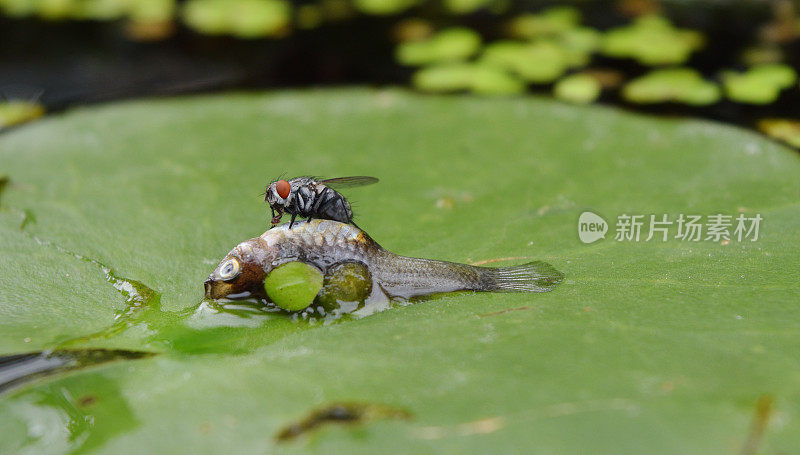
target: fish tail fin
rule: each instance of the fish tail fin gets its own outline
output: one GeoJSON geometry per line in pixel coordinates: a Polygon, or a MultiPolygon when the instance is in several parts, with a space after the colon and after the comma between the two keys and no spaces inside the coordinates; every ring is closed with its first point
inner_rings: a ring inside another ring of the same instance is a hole
{"type": "Polygon", "coordinates": [[[493,268],[485,268],[487,281],[487,286],[493,291],[528,292],[547,292],[553,290],[564,278],[563,274],[548,263],[540,261],[536,261],[511,267],[493,268]]]}

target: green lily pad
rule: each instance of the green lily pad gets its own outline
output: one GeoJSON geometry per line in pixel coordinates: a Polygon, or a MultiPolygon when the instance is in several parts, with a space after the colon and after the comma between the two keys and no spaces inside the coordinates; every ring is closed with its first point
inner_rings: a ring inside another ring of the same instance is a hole
{"type": "Polygon", "coordinates": [[[30,352],[65,344],[155,352],[150,358],[116,361],[27,383],[0,397],[0,453],[262,453],[267,452],[332,453],[369,452],[703,454],[741,453],[750,443],[751,428],[759,426],[758,453],[792,453],[800,444],[800,377],[794,357],[800,342],[798,288],[800,160],[796,152],[751,132],[706,121],[644,116],[601,106],[573,106],[540,97],[498,98],[420,95],[398,90],[345,89],[233,94],[145,100],[74,109],[8,131],[0,137],[0,174],[9,176],[0,198],[0,353],[30,352]],[[345,193],[357,202],[356,222],[385,248],[401,254],[498,266],[544,259],[566,274],[564,282],[550,293],[453,293],[357,319],[315,323],[243,302],[203,302],[203,281],[232,247],[267,230],[269,214],[259,193],[269,179],[281,174],[376,175],[381,183],[345,193]],[[624,214],[702,215],[763,216],[759,239],[694,240],[656,238],[615,241],[617,219],[624,214]],[[605,237],[586,245],[578,239],[578,221],[587,209],[611,223],[605,237]],[[337,403],[358,403],[361,409],[397,409],[407,418],[346,419],[337,403]],[[448,209],[436,205],[446,194],[459,196],[448,209]],[[289,442],[279,442],[287,428],[298,428],[289,442]]]}
{"type": "Polygon", "coordinates": [[[743,73],[729,71],[722,74],[723,83],[727,97],[735,101],[750,104],[769,104],[777,100],[782,90],[793,86],[797,79],[797,73],[792,67],[782,64],[766,64],[755,66],[743,73]]]}
{"type": "Polygon", "coordinates": [[[701,48],[705,42],[701,33],[691,30],[675,28],[666,18],[660,16],[648,15],[636,19],[632,24],[607,31],[602,41],[601,51],[607,56],[621,58],[632,58],[645,65],[655,66],[660,65],[682,64],[687,61],[691,53],[701,48]]]}
{"type": "Polygon", "coordinates": [[[464,60],[476,54],[481,46],[481,36],[470,29],[462,28],[451,28],[443,30],[424,40],[404,42],[399,44],[396,50],[396,58],[401,64],[412,66],[424,65],[434,63],[464,60]]]}
{"type": "Polygon", "coordinates": [[[646,104],[672,102],[683,103],[691,105],[706,105],[716,103],[721,96],[719,88],[714,83],[704,80],[698,72],[689,68],[671,68],[673,69],[656,70],[631,81],[624,86],[622,92],[623,97],[628,101],[639,104],[646,104]]]}

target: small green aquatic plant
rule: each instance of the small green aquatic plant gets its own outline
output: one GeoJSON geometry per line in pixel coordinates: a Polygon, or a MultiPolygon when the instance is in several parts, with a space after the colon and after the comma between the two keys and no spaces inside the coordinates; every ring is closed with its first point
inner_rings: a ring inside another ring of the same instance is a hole
{"type": "Polygon", "coordinates": [[[430,64],[465,60],[475,55],[481,47],[481,38],[478,33],[470,29],[457,27],[442,30],[427,39],[400,43],[396,49],[396,60],[402,64],[410,66],[417,66],[430,64]]]}
{"type": "Polygon", "coordinates": [[[479,59],[481,63],[502,68],[514,74],[527,82],[536,83],[545,83],[553,81],[566,72],[570,65],[568,56],[564,49],[556,43],[549,41],[521,42],[517,41],[497,41],[487,45],[479,59]]]}
{"type": "Polygon", "coordinates": [[[800,148],[800,120],[796,119],[776,118],[767,118],[759,121],[757,126],[760,131],[773,138],[781,141],[796,148],[800,148]]]}
{"type": "Polygon", "coordinates": [[[566,6],[549,8],[539,13],[527,13],[519,15],[510,20],[506,28],[510,36],[521,39],[532,39],[546,37],[561,36],[578,28],[582,18],[581,12],[577,8],[566,6]]]}
{"type": "Polygon", "coordinates": [[[45,115],[45,109],[43,105],[34,101],[24,101],[18,100],[4,101],[0,100],[0,130],[5,128],[34,120],[45,115]]]}
{"type": "Polygon", "coordinates": [[[593,102],[599,97],[602,89],[600,82],[595,78],[587,74],[578,73],[563,78],[556,83],[554,87],[554,94],[556,98],[578,104],[587,104],[593,102]]]}
{"type": "Polygon", "coordinates": [[[670,69],[654,70],[645,75],[628,82],[622,89],[623,98],[630,102],[638,104],[647,104],[673,102],[699,106],[712,104],[718,101],[721,96],[719,88],[712,82],[704,80],[698,71],[688,68],[672,68],[670,69]]]}
{"type": "Polygon", "coordinates": [[[427,66],[419,70],[413,75],[412,83],[415,88],[425,92],[447,92],[470,91],[481,94],[504,95],[523,93],[526,89],[525,83],[519,78],[503,69],[493,65],[477,63],[453,63],[427,66]]]}
{"type": "Polygon", "coordinates": [[[191,28],[203,33],[214,35],[226,34],[246,39],[282,36],[288,29],[291,18],[291,4],[284,0],[188,0],[183,7],[182,16],[186,24],[191,28]]]}
{"type": "Polygon", "coordinates": [[[792,87],[797,80],[797,73],[792,67],[784,64],[764,64],[755,66],[742,73],[730,71],[722,72],[723,86],[727,97],[734,101],[751,104],[769,104],[775,102],[779,97],[782,90],[792,87]]]}
{"type": "Polygon", "coordinates": [[[645,65],[652,66],[681,64],[686,62],[691,54],[701,48],[704,43],[703,35],[697,31],[675,28],[667,18],[655,15],[650,15],[637,18],[631,24],[611,29],[604,34],[600,50],[605,56],[620,58],[632,58],[645,65]]]}

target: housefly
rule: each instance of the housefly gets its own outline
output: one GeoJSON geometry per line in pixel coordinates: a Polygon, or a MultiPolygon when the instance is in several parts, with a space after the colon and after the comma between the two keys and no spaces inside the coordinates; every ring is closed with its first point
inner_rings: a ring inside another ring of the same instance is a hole
{"type": "Polygon", "coordinates": [[[270,183],[266,189],[265,200],[270,206],[272,213],[271,225],[278,224],[284,213],[291,214],[290,229],[294,223],[297,216],[307,218],[309,221],[314,218],[332,220],[355,225],[350,204],[336,189],[368,185],[378,182],[378,178],[363,176],[354,176],[326,179],[319,179],[312,177],[298,177],[288,180],[277,180],[270,183]]]}

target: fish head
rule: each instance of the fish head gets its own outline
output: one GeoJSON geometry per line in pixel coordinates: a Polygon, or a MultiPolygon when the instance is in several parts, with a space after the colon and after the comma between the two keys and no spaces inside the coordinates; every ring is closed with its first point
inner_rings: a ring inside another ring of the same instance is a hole
{"type": "Polygon", "coordinates": [[[206,298],[214,299],[225,298],[238,299],[264,295],[263,283],[267,272],[263,269],[258,252],[262,247],[260,238],[254,238],[241,243],[231,250],[209,276],[204,285],[206,298]]]}

